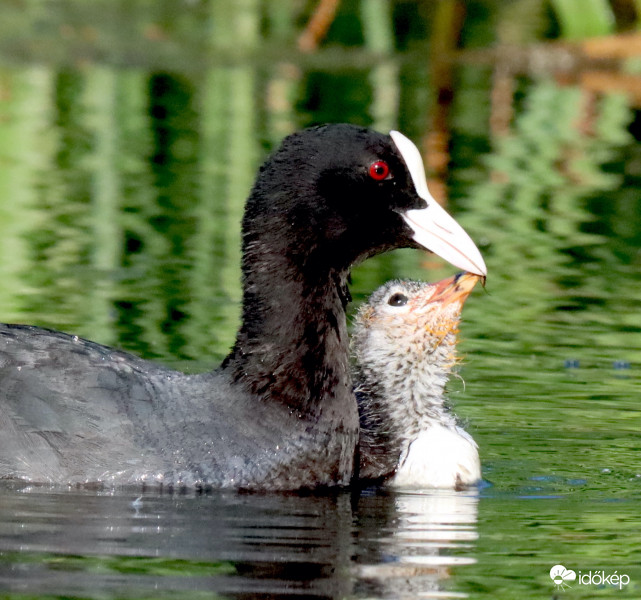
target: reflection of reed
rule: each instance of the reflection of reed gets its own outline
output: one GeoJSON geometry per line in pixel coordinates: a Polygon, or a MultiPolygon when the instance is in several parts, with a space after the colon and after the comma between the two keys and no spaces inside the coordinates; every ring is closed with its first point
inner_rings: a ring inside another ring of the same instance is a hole
{"type": "Polygon", "coordinates": [[[325,37],[333,21],[340,2],[340,0],[320,0],[306,27],[298,40],[298,46],[301,51],[309,52],[317,49],[321,42],[325,37]]]}
{"type": "Polygon", "coordinates": [[[0,176],[0,313],[3,319],[17,320],[23,316],[24,298],[34,285],[33,279],[24,276],[32,270],[32,255],[27,236],[41,220],[35,208],[38,192],[34,183],[42,169],[46,168],[50,156],[46,151],[34,152],[34,148],[44,148],[50,145],[51,133],[48,128],[48,112],[50,108],[50,95],[53,83],[51,74],[46,68],[39,66],[29,66],[13,76],[3,71],[0,81],[0,159],[2,176],[0,176]]]}
{"type": "MultiPolygon", "coordinates": [[[[537,346],[545,336],[544,330],[522,328],[523,323],[539,323],[557,311],[558,319],[571,319],[569,311],[582,310],[581,299],[596,282],[574,277],[578,267],[577,258],[599,253],[607,240],[586,199],[610,195],[621,185],[622,175],[607,171],[604,165],[613,163],[631,140],[625,128],[630,118],[630,110],[622,96],[610,95],[599,98],[595,106],[585,102],[585,93],[578,87],[561,87],[548,81],[529,84],[523,95],[518,112],[510,126],[510,134],[494,138],[494,148],[481,158],[487,179],[467,186],[466,195],[474,209],[468,213],[466,224],[473,230],[491,232],[491,244],[485,252],[486,262],[499,264],[494,281],[499,288],[505,283],[511,291],[508,295],[499,293],[491,302],[496,314],[484,320],[485,334],[505,338],[518,331],[518,343],[528,348],[537,346]],[[594,109],[591,125],[587,130],[583,115],[594,109]],[[537,279],[545,284],[540,286],[533,283],[537,279]]],[[[593,278],[607,280],[607,270],[600,270],[593,278]]]]}
{"type": "MultiPolygon", "coordinates": [[[[1,221],[0,302],[3,320],[32,322],[77,333],[154,357],[202,358],[208,366],[232,344],[238,318],[240,289],[239,258],[241,212],[257,163],[285,134],[307,123],[324,120],[347,120],[381,129],[399,128],[416,140],[421,134],[432,194],[443,204],[462,171],[453,125],[486,141],[488,120],[474,83],[460,75],[472,64],[489,65],[494,71],[490,125],[497,146],[489,160],[493,190],[477,183],[488,177],[482,168],[464,182],[475,210],[459,216],[473,232],[487,231],[523,204],[515,229],[544,255],[551,238],[531,229],[564,228],[563,238],[575,233],[590,216],[576,206],[577,194],[611,187],[596,155],[625,142],[626,108],[601,99],[601,90],[622,89],[634,99],[641,95],[638,79],[621,65],[641,47],[639,34],[517,48],[457,52],[467,3],[452,0],[425,5],[405,19],[415,19],[414,39],[404,47],[397,26],[407,3],[365,0],[355,9],[336,2],[327,29],[341,10],[350,11],[362,32],[362,49],[340,48],[345,20],[328,34],[333,48],[303,57],[292,51],[304,15],[298,4],[249,0],[240,4],[216,0],[193,11],[133,14],[127,26],[140,32],[135,54],[127,36],[115,44],[115,30],[122,26],[122,17],[110,12],[88,39],[81,37],[83,4],[72,24],[50,4],[60,43],[40,66],[3,69],[0,91],[3,204],[1,221]],[[535,110],[528,99],[538,97],[538,84],[519,88],[523,100],[515,112],[514,94],[520,76],[542,74],[582,86],[584,97],[563,96],[535,110]],[[532,124],[547,111],[558,112],[556,101],[582,115],[570,130],[561,122],[564,138],[532,124]],[[533,199],[557,191],[554,176],[574,186],[568,199],[555,198],[555,207],[573,220],[553,220],[533,199]],[[527,151],[500,146],[509,133],[519,136],[527,151]],[[529,161],[527,176],[518,161],[529,161]],[[70,56],[60,58],[64,43],[70,56]]],[[[375,288],[382,280],[401,275],[421,276],[418,252],[398,252],[369,261],[355,271],[356,291],[375,288]]],[[[37,46],[20,46],[25,61],[49,45],[52,30],[45,28],[37,46]]],[[[512,247],[502,259],[515,268],[519,257],[512,247]]],[[[20,13],[21,22],[29,32],[31,16],[20,13]]],[[[442,267],[442,261],[428,259],[427,267],[442,267]]],[[[473,146],[466,150],[468,160],[479,151],[473,146]]]]}
{"type": "Polygon", "coordinates": [[[88,119],[95,134],[95,149],[93,155],[93,171],[91,211],[89,215],[94,242],[92,246],[92,263],[97,273],[96,284],[86,291],[92,296],[87,305],[96,335],[107,344],[114,344],[116,339],[112,324],[111,306],[116,296],[114,279],[112,275],[118,267],[122,258],[122,225],[119,217],[120,207],[120,197],[119,192],[122,188],[117,161],[118,151],[116,114],[117,88],[117,77],[113,69],[97,68],[88,73],[86,79],[88,119]]]}
{"type": "Polygon", "coordinates": [[[440,204],[447,205],[447,190],[445,182],[451,157],[449,148],[451,135],[449,114],[454,94],[454,78],[453,65],[447,58],[455,52],[465,17],[465,5],[457,0],[450,0],[438,3],[433,31],[430,41],[430,70],[432,103],[428,127],[423,146],[429,176],[428,183],[430,192],[440,204]]]}
{"type": "Polygon", "coordinates": [[[641,57],[641,33],[631,33],[588,39],[576,43],[562,42],[550,42],[525,47],[505,46],[490,50],[466,50],[450,56],[451,60],[460,65],[486,65],[492,68],[493,78],[490,125],[493,135],[504,135],[508,133],[513,114],[514,94],[517,87],[516,79],[523,76],[542,77],[553,77],[561,85],[577,85],[588,94],[624,93],[633,107],[641,107],[641,76],[627,71],[627,60],[641,57]]]}

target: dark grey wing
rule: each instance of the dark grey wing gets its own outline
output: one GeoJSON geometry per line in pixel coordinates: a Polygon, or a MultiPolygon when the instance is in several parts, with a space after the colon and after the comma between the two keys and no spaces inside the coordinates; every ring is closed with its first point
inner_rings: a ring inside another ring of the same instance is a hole
{"type": "Polygon", "coordinates": [[[157,467],[152,457],[144,455],[150,443],[143,435],[150,427],[140,427],[140,423],[154,419],[154,382],[158,380],[158,367],[130,355],[75,337],[34,327],[0,325],[0,478],[14,477],[43,482],[64,482],[103,481],[115,478],[122,480],[140,475],[141,470],[157,467]]]}

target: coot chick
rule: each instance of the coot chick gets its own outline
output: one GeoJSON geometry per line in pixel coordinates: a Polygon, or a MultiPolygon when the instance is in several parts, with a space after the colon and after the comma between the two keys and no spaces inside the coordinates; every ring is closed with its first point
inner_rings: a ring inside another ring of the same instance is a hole
{"type": "Polygon", "coordinates": [[[309,129],[289,136],[260,169],[246,206],[242,226],[243,320],[232,350],[219,368],[207,374],[185,375],[123,352],[65,334],[28,326],[5,325],[0,328],[0,477],[56,484],[91,484],[124,485],[148,482],[179,486],[286,490],[348,484],[352,475],[359,426],[350,373],[345,307],[349,299],[347,280],[350,267],[359,260],[396,247],[428,248],[462,268],[484,274],[486,269],[478,249],[459,225],[429,196],[419,152],[407,138],[393,131],[389,136],[349,125],[335,124],[309,129]]]}
{"type": "Polygon", "coordinates": [[[477,445],[469,434],[460,427],[446,403],[444,388],[456,359],[457,331],[462,305],[479,278],[467,272],[434,284],[406,281],[393,281],[379,288],[360,309],[356,317],[352,337],[352,349],[355,360],[355,383],[361,423],[359,477],[363,480],[385,479],[385,484],[397,487],[424,487],[455,488],[477,482],[481,475],[477,445]]]}

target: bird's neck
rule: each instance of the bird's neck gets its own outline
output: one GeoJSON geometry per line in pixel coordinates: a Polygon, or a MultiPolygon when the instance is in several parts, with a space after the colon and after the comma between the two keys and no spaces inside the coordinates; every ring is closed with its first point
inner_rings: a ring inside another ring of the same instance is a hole
{"type": "Polygon", "coordinates": [[[259,248],[257,253],[249,252],[252,261],[251,268],[244,269],[243,320],[234,348],[223,364],[223,369],[230,373],[233,380],[246,388],[249,393],[264,400],[283,404],[299,416],[318,420],[322,411],[323,417],[341,421],[347,416],[357,419],[349,366],[349,348],[345,314],[345,307],[349,299],[347,288],[347,272],[336,272],[311,259],[300,265],[283,251],[270,252],[259,248]]]}
{"type": "Polygon", "coordinates": [[[369,422],[384,423],[388,435],[398,440],[411,439],[419,432],[427,429],[433,425],[454,426],[455,419],[446,404],[445,387],[454,362],[455,345],[446,339],[435,351],[430,360],[408,353],[392,357],[377,352],[375,348],[365,348],[362,352],[369,353],[357,357],[358,366],[357,387],[360,391],[362,412],[370,416],[369,422]]]}

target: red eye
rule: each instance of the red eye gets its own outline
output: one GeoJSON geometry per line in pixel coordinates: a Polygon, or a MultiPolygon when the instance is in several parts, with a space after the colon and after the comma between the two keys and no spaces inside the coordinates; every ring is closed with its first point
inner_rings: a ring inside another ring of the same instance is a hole
{"type": "Polygon", "coordinates": [[[369,170],[369,176],[373,179],[377,181],[381,181],[385,179],[389,176],[390,172],[389,166],[386,162],[382,161],[376,161],[370,165],[369,170]]]}

